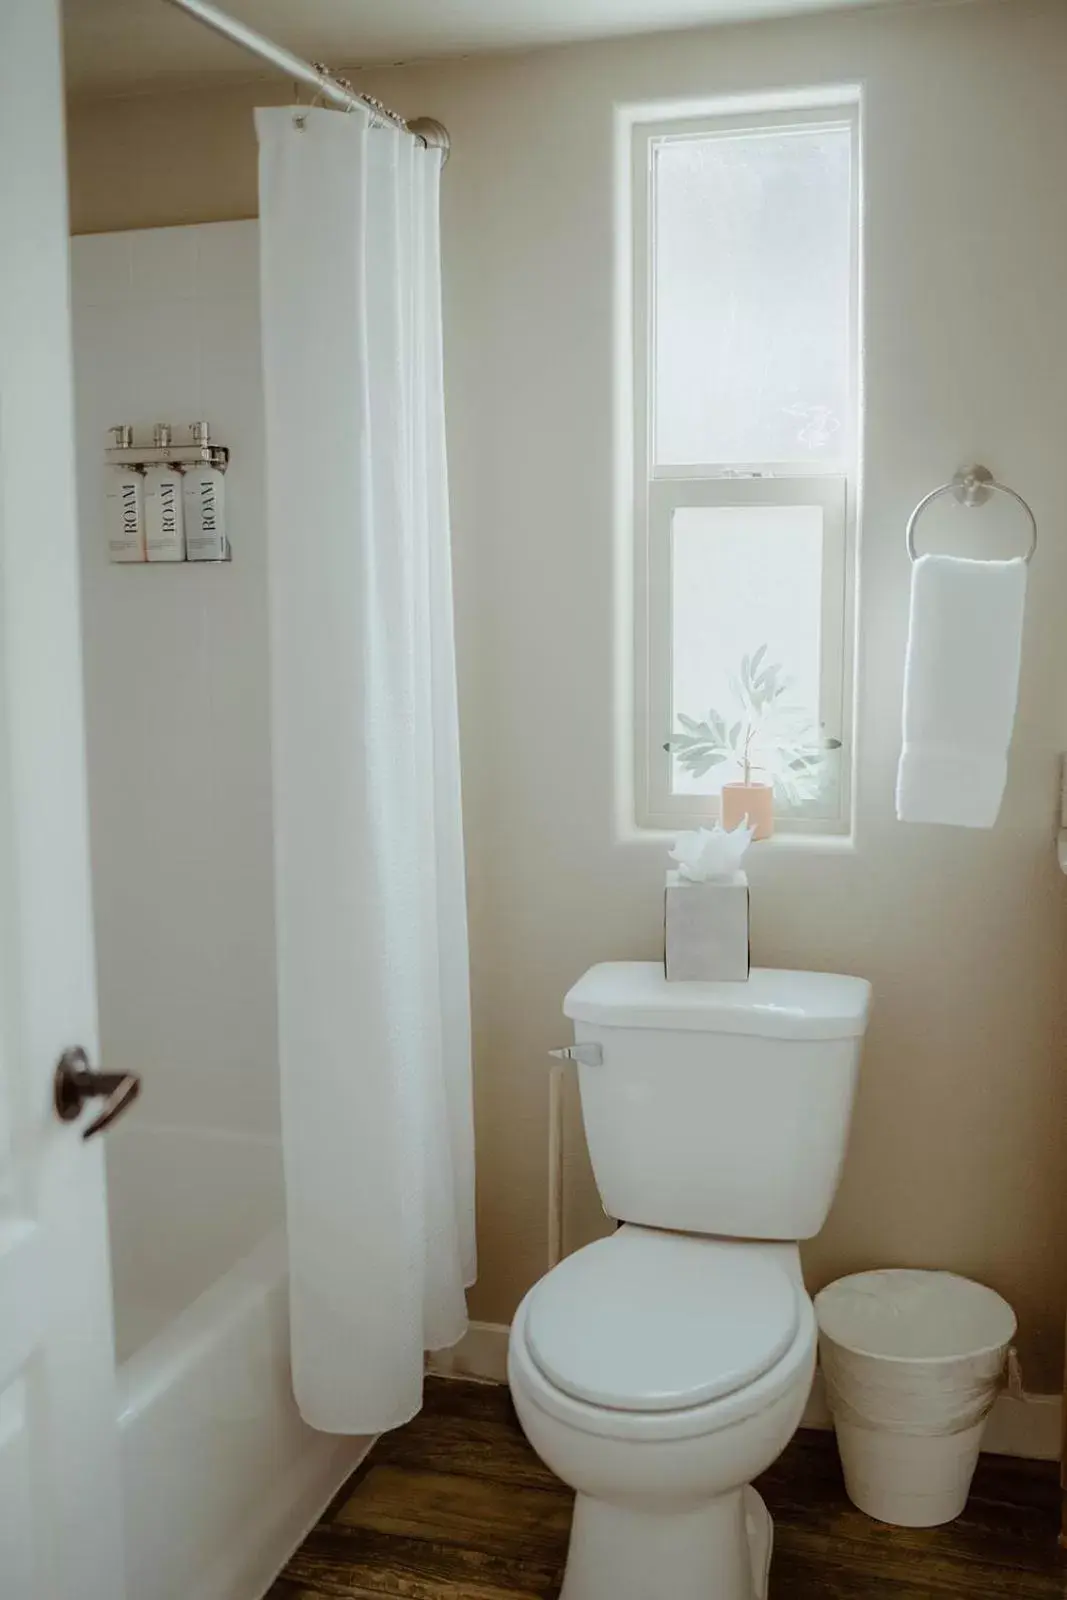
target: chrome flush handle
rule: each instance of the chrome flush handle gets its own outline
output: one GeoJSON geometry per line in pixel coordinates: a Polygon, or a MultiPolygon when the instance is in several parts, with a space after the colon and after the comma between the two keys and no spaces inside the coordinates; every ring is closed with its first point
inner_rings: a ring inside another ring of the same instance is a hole
{"type": "Polygon", "coordinates": [[[582,1065],[591,1066],[599,1066],[603,1064],[603,1049],[598,1043],[583,1043],[552,1050],[548,1053],[552,1058],[565,1061],[572,1061],[582,1065]]]}

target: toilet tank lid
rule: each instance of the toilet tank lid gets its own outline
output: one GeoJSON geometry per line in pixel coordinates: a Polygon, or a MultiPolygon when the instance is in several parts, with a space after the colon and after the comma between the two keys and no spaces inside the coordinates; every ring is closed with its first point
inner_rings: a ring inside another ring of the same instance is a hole
{"type": "Polygon", "coordinates": [[[675,1029],[791,1039],[830,1039],[862,1036],[866,1028],[871,989],[867,980],[844,975],[754,968],[747,982],[667,982],[661,962],[613,962],[594,966],[571,988],[564,1001],[564,1015],[577,1022],[640,1029],[675,1029]]]}

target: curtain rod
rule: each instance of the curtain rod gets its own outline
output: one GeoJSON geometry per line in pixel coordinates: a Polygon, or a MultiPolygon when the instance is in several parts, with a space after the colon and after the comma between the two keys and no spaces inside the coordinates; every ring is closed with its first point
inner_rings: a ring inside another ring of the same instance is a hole
{"type": "Polygon", "coordinates": [[[398,127],[409,132],[428,148],[436,148],[442,150],[442,163],[447,160],[450,144],[449,136],[442,124],[431,118],[421,118],[408,122],[372,96],[357,93],[347,81],[337,77],[322,63],[311,64],[204,0],[165,0],[170,4],[210,29],[297,80],[311,86],[326,100],[345,111],[359,107],[370,112],[373,124],[398,127]]]}

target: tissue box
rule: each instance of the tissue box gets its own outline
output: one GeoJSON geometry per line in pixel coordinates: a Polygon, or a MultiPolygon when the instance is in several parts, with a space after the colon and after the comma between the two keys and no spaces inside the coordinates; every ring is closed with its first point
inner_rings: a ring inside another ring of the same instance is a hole
{"type": "Polygon", "coordinates": [[[747,981],[750,970],[749,929],[749,889],[746,875],[739,871],[727,880],[701,883],[688,882],[673,871],[668,873],[665,895],[665,961],[667,981],[747,981]]]}

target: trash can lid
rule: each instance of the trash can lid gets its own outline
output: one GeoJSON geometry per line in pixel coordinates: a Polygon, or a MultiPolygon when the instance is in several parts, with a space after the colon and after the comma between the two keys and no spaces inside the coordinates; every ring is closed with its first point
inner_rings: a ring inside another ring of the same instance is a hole
{"type": "Polygon", "coordinates": [[[820,1332],[835,1344],[854,1354],[901,1361],[951,1360],[1005,1348],[1014,1336],[1017,1324],[1013,1309],[1000,1295],[985,1286],[948,1272],[901,1269],[863,1272],[837,1280],[816,1295],[814,1302],[820,1332]]]}

